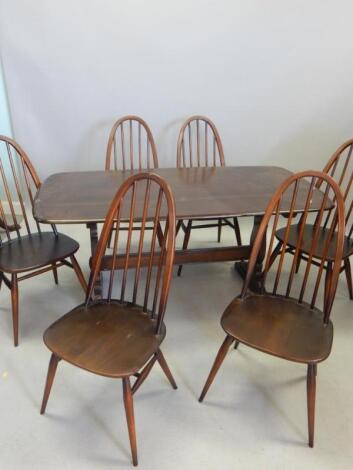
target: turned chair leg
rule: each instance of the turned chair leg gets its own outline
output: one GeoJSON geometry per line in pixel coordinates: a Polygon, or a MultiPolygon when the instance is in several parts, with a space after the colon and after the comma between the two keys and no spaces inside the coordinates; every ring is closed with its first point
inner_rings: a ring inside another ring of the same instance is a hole
{"type": "Polygon", "coordinates": [[[201,394],[199,398],[199,402],[202,402],[206,394],[216,375],[230,347],[234,340],[234,338],[229,335],[227,335],[219,350],[210,372],[203,389],[201,394]]]}
{"type": "MultiPolygon", "coordinates": [[[[182,249],[185,250],[187,249],[190,237],[192,226],[192,220],[189,220],[186,227],[185,232],[183,244],[182,249]]],[[[178,269],[177,275],[180,276],[182,271],[182,265],[180,265],[178,269]]]]}
{"type": "Polygon", "coordinates": [[[347,283],[350,299],[353,299],[353,287],[352,274],[351,270],[350,259],[348,258],[347,257],[344,261],[344,267],[347,283]]]}
{"type": "Polygon", "coordinates": [[[240,229],[239,223],[237,217],[234,217],[233,220],[235,235],[238,247],[239,246],[243,245],[242,244],[241,234],[240,229]]]}
{"type": "Polygon", "coordinates": [[[53,270],[52,268],[54,278],[55,284],[58,285],[58,273],[56,265],[56,263],[53,263],[53,270]]]}
{"type": "Polygon", "coordinates": [[[45,412],[48,400],[51,390],[55,375],[58,363],[60,359],[60,358],[53,353],[52,354],[49,363],[48,371],[45,385],[40,414],[44,414],[45,412]]]}
{"type": "Polygon", "coordinates": [[[316,375],[317,371],[316,364],[308,364],[307,377],[307,398],[308,420],[308,424],[309,446],[312,448],[314,445],[314,434],[315,412],[315,407],[316,385],[316,375]]]}
{"type": "Polygon", "coordinates": [[[161,350],[159,349],[157,352],[157,359],[162,369],[169,381],[173,389],[177,389],[177,385],[175,381],[167,363],[161,350]]]}
{"type": "Polygon", "coordinates": [[[123,393],[126,416],[128,428],[130,444],[133,464],[135,467],[138,464],[137,453],[136,435],[133,405],[133,397],[129,377],[125,377],[122,379],[123,385],[123,393]]]}
{"type": "Polygon", "coordinates": [[[332,280],[332,262],[330,261],[328,262],[327,262],[325,279],[324,288],[324,300],[325,308],[327,303],[327,302],[330,297],[331,284],[332,280]]]}
{"type": "Polygon", "coordinates": [[[18,286],[18,280],[17,275],[18,274],[14,273],[11,276],[11,296],[12,310],[13,324],[13,328],[14,346],[18,346],[19,326],[19,309],[18,286]]]}
{"type": "Polygon", "coordinates": [[[222,219],[218,219],[218,227],[217,242],[220,243],[221,239],[222,223],[222,219]]]}
{"type": "Polygon", "coordinates": [[[71,255],[70,258],[73,268],[84,291],[86,294],[87,288],[87,283],[85,279],[81,269],[74,255],[71,255]]]}

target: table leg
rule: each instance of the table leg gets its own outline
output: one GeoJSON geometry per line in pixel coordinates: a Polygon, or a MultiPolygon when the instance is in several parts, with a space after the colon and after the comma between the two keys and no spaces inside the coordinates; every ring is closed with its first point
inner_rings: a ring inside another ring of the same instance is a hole
{"type": "MultiPolygon", "coordinates": [[[[98,242],[98,234],[97,223],[88,223],[87,226],[90,232],[91,253],[93,257],[96,250],[98,242]]],[[[94,296],[100,298],[102,295],[102,279],[100,273],[97,277],[94,287],[94,296]]]]}
{"type": "MultiPolygon", "coordinates": [[[[262,244],[258,256],[256,264],[254,269],[253,276],[250,282],[250,289],[254,292],[260,292],[262,284],[261,283],[261,276],[263,265],[263,261],[265,257],[266,253],[266,233],[262,242],[262,244]]],[[[250,246],[252,250],[252,248],[260,226],[263,216],[264,215],[255,215],[254,218],[254,222],[252,231],[250,239],[250,246]]],[[[235,268],[242,278],[245,279],[248,263],[247,261],[241,261],[235,263],[235,268]]]]}

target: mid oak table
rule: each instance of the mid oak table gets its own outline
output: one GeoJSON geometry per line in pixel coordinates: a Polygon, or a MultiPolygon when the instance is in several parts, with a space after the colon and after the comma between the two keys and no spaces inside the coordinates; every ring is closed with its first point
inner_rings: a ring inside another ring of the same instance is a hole
{"type": "MultiPolygon", "coordinates": [[[[256,234],[269,201],[277,188],[292,173],[282,168],[270,166],[238,166],[240,167],[186,168],[182,169],[168,168],[150,170],[165,179],[171,185],[176,205],[176,218],[180,220],[201,219],[212,219],[245,216],[254,216],[254,223],[249,245],[235,246],[223,246],[198,249],[176,250],[174,264],[180,264],[219,261],[241,261],[235,265],[243,276],[256,234]]],[[[97,224],[103,222],[113,197],[120,186],[134,171],[86,171],[54,174],[44,181],[35,198],[34,215],[39,222],[53,224],[86,224],[90,232],[92,255],[96,248],[98,239],[97,224]]],[[[314,190],[312,209],[319,208],[322,200],[322,192],[314,190]]],[[[261,272],[265,248],[265,244],[259,255],[256,272],[261,272]]],[[[304,208],[304,201],[299,192],[295,209],[299,212],[304,208]]],[[[289,202],[283,201],[283,213],[289,212],[289,202]]],[[[256,290],[258,280],[254,278],[252,287],[256,290]]],[[[136,203],[142,207],[142,201],[136,203]]],[[[95,291],[99,296],[99,288],[95,291]]]]}

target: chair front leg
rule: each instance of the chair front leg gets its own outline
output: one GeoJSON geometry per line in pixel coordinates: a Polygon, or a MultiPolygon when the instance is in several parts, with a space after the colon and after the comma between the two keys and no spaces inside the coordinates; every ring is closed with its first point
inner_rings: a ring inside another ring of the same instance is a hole
{"type": "Polygon", "coordinates": [[[227,335],[219,350],[206,382],[199,398],[199,402],[202,402],[206,394],[216,375],[231,345],[234,341],[234,337],[227,335]]]}
{"type": "Polygon", "coordinates": [[[19,326],[19,309],[18,286],[18,280],[17,275],[18,274],[14,273],[11,276],[11,295],[12,311],[13,323],[13,327],[14,347],[18,346],[19,326]]]}
{"type": "Polygon", "coordinates": [[[49,363],[48,371],[45,385],[40,414],[44,414],[45,412],[49,396],[51,391],[52,385],[54,380],[57,367],[60,358],[53,353],[52,354],[49,363]]]}
{"type": "Polygon", "coordinates": [[[52,264],[53,268],[52,268],[55,284],[58,285],[58,273],[56,263],[54,263],[52,264]]]}
{"type": "Polygon", "coordinates": [[[240,228],[239,224],[238,219],[237,217],[234,217],[233,220],[235,235],[237,243],[238,246],[242,246],[242,242],[240,228]]]}
{"type": "Polygon", "coordinates": [[[221,239],[222,223],[222,219],[218,219],[218,223],[217,236],[217,242],[220,243],[221,239]]]}
{"type": "MultiPolygon", "coordinates": [[[[183,244],[182,249],[185,250],[187,249],[190,237],[192,226],[192,220],[189,220],[187,225],[186,227],[183,244]]],[[[177,275],[179,276],[181,275],[182,267],[184,266],[180,265],[178,269],[178,271],[177,275]]]]}
{"type": "Polygon", "coordinates": [[[85,279],[81,269],[74,255],[71,255],[70,258],[73,268],[84,291],[86,294],[87,288],[87,283],[85,279]]]}
{"type": "Polygon", "coordinates": [[[312,448],[314,445],[314,434],[315,412],[315,408],[316,386],[316,379],[317,369],[316,364],[308,364],[307,375],[307,400],[308,420],[308,424],[309,446],[312,448]]]}
{"type": "Polygon", "coordinates": [[[136,435],[135,426],[134,412],[133,407],[133,396],[131,387],[129,377],[125,377],[122,379],[123,385],[123,393],[126,416],[128,428],[130,444],[133,464],[135,467],[138,464],[137,453],[136,435]]]}
{"type": "Polygon", "coordinates": [[[350,259],[347,257],[344,261],[344,267],[347,283],[350,299],[353,299],[353,287],[352,274],[351,270],[350,259]]]}

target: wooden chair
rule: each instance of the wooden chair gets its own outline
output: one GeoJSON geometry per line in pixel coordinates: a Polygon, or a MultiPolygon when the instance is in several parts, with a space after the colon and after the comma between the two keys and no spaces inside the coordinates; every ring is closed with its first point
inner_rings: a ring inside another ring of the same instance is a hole
{"type": "MultiPolygon", "coordinates": [[[[220,136],[213,122],[208,117],[195,115],[191,117],[184,122],[180,130],[177,146],[177,168],[208,167],[225,166],[225,161],[222,143],[220,136]]],[[[226,225],[232,227],[235,233],[236,240],[239,247],[242,243],[238,220],[235,216],[232,220],[225,218],[212,219],[207,223],[193,225],[194,222],[198,220],[178,221],[177,231],[182,227],[184,234],[183,249],[187,249],[192,229],[198,229],[214,227],[218,227],[218,234],[217,241],[220,242],[222,227],[226,225]]],[[[178,273],[179,277],[183,268],[179,265],[178,273]]],[[[201,218],[199,221],[205,222],[201,218]]]]}
{"type": "Polygon", "coordinates": [[[105,170],[140,170],[158,168],[158,160],[156,147],[152,133],[148,125],[142,118],[133,115],[129,115],[118,119],[112,128],[109,136],[106,154],[105,170]]]}
{"type": "Polygon", "coordinates": [[[139,173],[128,178],[118,191],[107,214],[96,252],[93,258],[90,279],[85,303],[75,308],[48,328],[44,334],[44,342],[52,352],[41,410],[44,414],[58,362],[62,359],[76,366],[99,375],[122,379],[124,400],[132,455],[133,464],[137,466],[137,452],[133,405],[133,395],[145,380],[157,360],[173,388],[177,387],[160,348],[166,333],[164,318],[172,273],[175,245],[175,206],[170,188],[162,178],[151,173],[139,173]],[[92,298],[94,284],[100,271],[105,269],[110,273],[106,291],[102,299],[95,301],[92,298]],[[113,252],[110,256],[106,255],[107,244],[114,220],[118,223],[113,242],[113,252]],[[162,246],[156,244],[157,230],[161,214],[166,221],[164,228],[162,246]],[[122,216],[129,221],[126,240],[120,230],[122,216]],[[147,239],[145,229],[147,221],[152,222],[154,227],[151,237],[147,239]],[[136,202],[137,194],[144,194],[144,205],[138,208],[136,202]],[[136,218],[140,226],[139,232],[132,232],[136,218]],[[116,269],[123,270],[115,286],[116,269]],[[134,375],[136,380],[131,388],[130,379],[134,375]],[[139,237],[134,244],[133,234],[139,237]],[[134,267],[129,272],[129,265],[134,267]]]}
{"type": "Polygon", "coordinates": [[[339,188],[332,178],[321,172],[308,171],[296,174],[287,179],[276,192],[269,204],[259,229],[250,258],[247,273],[240,296],[235,298],[224,311],[221,322],[226,337],[217,355],[199,399],[202,402],[233,341],[236,347],[241,343],[273,356],[307,365],[307,393],[309,446],[314,447],[314,420],[317,365],[328,357],[331,351],[333,336],[333,327],[330,316],[340,271],[344,240],[344,202],[339,188]],[[282,250],[276,264],[276,268],[271,269],[271,255],[279,220],[285,220],[285,242],[288,238],[297,207],[303,207],[302,223],[298,234],[298,244],[293,257],[282,250]],[[249,285],[257,259],[263,248],[268,226],[271,233],[262,275],[262,293],[254,294],[249,291],[249,285]],[[308,262],[303,277],[294,275],[298,258],[305,244],[308,248],[308,262]],[[315,215],[310,213],[314,187],[320,185],[323,192],[321,209],[315,215]],[[315,217],[315,229],[312,237],[309,241],[305,239],[305,221],[311,217],[315,217]],[[325,211],[332,204],[330,221],[326,226],[325,236],[323,241],[320,229],[326,216],[325,211]],[[316,266],[311,262],[319,244],[322,248],[320,265],[316,266]],[[279,217],[284,203],[290,208],[287,220],[279,217]],[[318,299],[322,299],[322,308],[317,308],[318,299]],[[323,276],[325,262],[329,268],[323,276]],[[310,179],[310,184],[304,183],[306,178],[310,179]],[[333,194],[332,201],[328,194],[333,194]]]}
{"type": "MultiPolygon", "coordinates": [[[[341,145],[332,156],[326,165],[323,171],[333,177],[341,189],[345,203],[345,210],[346,214],[345,219],[346,229],[346,233],[343,251],[343,256],[341,272],[345,272],[350,299],[353,299],[353,288],[350,258],[353,253],[353,160],[352,156],[353,144],[352,138],[341,145]]],[[[298,242],[299,224],[292,226],[286,244],[284,244],[284,234],[283,229],[279,230],[276,234],[278,241],[277,245],[274,250],[272,258],[274,260],[277,255],[281,252],[283,246],[285,246],[285,250],[294,255],[298,242]]],[[[320,263],[322,250],[322,246],[319,244],[316,251],[313,255],[312,263],[320,263]]],[[[301,260],[308,261],[307,249],[304,249],[300,254],[297,261],[296,272],[299,270],[301,260]]],[[[313,230],[313,225],[307,224],[304,230],[304,237],[309,243],[313,230]]],[[[331,216],[328,213],[327,219],[331,216]]],[[[325,230],[325,224],[322,229],[325,230]]],[[[327,269],[325,264],[324,269],[327,269]]]]}
{"type": "Polygon", "coordinates": [[[19,326],[19,305],[18,282],[48,271],[53,271],[55,283],[58,283],[57,267],[68,266],[73,268],[84,290],[86,290],[87,284],[74,254],[78,251],[79,245],[75,240],[63,234],[59,233],[53,224],[50,231],[42,231],[40,224],[31,218],[34,196],[41,183],[35,170],[24,150],[13,140],[4,136],[0,136],[0,185],[1,189],[0,206],[0,224],[2,231],[0,242],[0,287],[3,282],[11,290],[14,345],[18,346],[19,326]]]}
{"type": "MultiPolygon", "coordinates": [[[[158,168],[158,159],[156,145],[151,131],[147,123],[140,117],[133,115],[129,115],[118,119],[112,128],[109,136],[106,154],[105,171],[114,170],[136,170],[140,171],[158,168]]],[[[157,232],[158,241],[161,242],[162,238],[162,229],[158,225],[157,232]]],[[[109,248],[111,245],[111,239],[115,226],[113,225],[111,234],[108,243],[109,248]]],[[[144,229],[148,230],[151,228],[147,225],[144,229]]],[[[127,230],[121,225],[120,230],[127,230]]],[[[138,224],[134,229],[139,230],[138,224]]]]}

